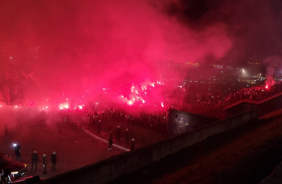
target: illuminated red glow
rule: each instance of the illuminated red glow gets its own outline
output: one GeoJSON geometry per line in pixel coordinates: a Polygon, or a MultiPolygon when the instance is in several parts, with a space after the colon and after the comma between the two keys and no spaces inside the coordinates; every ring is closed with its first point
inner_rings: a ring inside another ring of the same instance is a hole
{"type": "Polygon", "coordinates": [[[41,109],[45,110],[49,107],[51,109],[57,105],[53,105],[58,103],[59,109],[62,110],[72,109],[79,110],[85,109],[86,110],[90,108],[97,110],[101,110],[107,107],[116,107],[121,108],[125,110],[137,112],[138,111],[145,111],[150,112],[163,111],[167,109],[171,106],[171,103],[166,100],[163,95],[165,84],[161,82],[140,82],[138,85],[135,81],[133,84],[124,85],[122,89],[117,89],[107,86],[99,87],[100,91],[98,90],[94,91],[90,90],[87,91],[87,95],[78,94],[77,97],[72,94],[64,93],[61,96],[59,100],[54,98],[48,100],[49,105],[43,104],[41,109]],[[87,104],[87,108],[84,108],[84,105],[81,105],[81,103],[87,104]],[[59,102],[63,100],[65,102],[59,102]]]}
{"type": "Polygon", "coordinates": [[[163,82],[141,82],[138,84],[137,82],[133,82],[134,84],[125,85],[121,88],[118,89],[107,86],[101,87],[97,91],[88,90],[84,95],[78,94],[76,96],[73,94],[65,92],[60,95],[58,99],[54,98],[55,97],[49,98],[46,102],[46,97],[40,108],[38,103],[33,105],[38,107],[39,109],[44,110],[50,109],[51,110],[58,106],[60,110],[74,109],[75,110],[87,110],[90,108],[97,110],[102,110],[107,107],[117,107],[132,112],[145,111],[149,112],[164,111],[169,108],[172,104],[163,96],[164,88],[167,88],[163,82]],[[83,108],[85,107],[81,103],[87,104],[87,108],[83,108]]]}
{"type": "Polygon", "coordinates": [[[69,104],[65,103],[67,104],[61,104],[59,107],[60,110],[67,109],[69,109],[69,104]]]}
{"type": "MultiPolygon", "coordinates": [[[[57,109],[59,103],[60,110],[77,107],[81,104],[98,101],[101,106],[111,105],[113,102],[130,109],[141,107],[147,110],[169,107],[170,104],[163,95],[164,90],[169,91],[173,87],[163,84],[162,77],[170,77],[179,80],[184,79],[181,71],[172,69],[169,65],[160,62],[184,63],[188,58],[196,61],[212,55],[216,58],[222,58],[233,45],[227,34],[228,27],[218,24],[207,26],[205,30],[200,32],[182,25],[166,16],[150,3],[146,1],[129,1],[126,6],[114,0],[100,2],[96,1],[88,1],[77,6],[73,6],[74,1],[70,0],[64,3],[73,8],[72,13],[64,6],[59,6],[55,3],[45,3],[46,8],[53,16],[38,14],[39,5],[33,1],[28,6],[19,4],[18,7],[25,7],[12,11],[13,4],[8,3],[2,12],[14,12],[15,16],[26,13],[29,20],[18,21],[11,25],[7,19],[6,29],[2,30],[1,38],[3,38],[5,44],[1,45],[2,50],[10,51],[4,54],[16,61],[17,57],[12,57],[12,53],[25,55],[26,51],[32,51],[28,57],[36,57],[38,65],[34,65],[34,74],[29,76],[31,90],[27,93],[26,102],[34,102],[34,106],[43,106],[40,99],[46,103],[46,97],[48,97],[48,105],[57,109]],[[30,37],[18,32],[10,37],[10,30],[27,26],[31,27],[30,37]],[[67,15],[77,15],[63,22],[67,15]],[[23,48],[21,52],[13,48],[23,48]],[[38,20],[41,20],[42,25],[38,24],[38,20]],[[68,105],[64,104],[68,100],[68,105]]],[[[17,66],[20,68],[25,66],[17,66]]]]}

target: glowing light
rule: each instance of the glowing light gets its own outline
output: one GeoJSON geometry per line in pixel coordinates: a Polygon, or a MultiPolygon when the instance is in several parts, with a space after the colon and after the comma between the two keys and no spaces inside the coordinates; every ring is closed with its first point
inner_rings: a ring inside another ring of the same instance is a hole
{"type": "Polygon", "coordinates": [[[13,143],[13,147],[16,147],[18,145],[15,143],[13,143]]]}
{"type": "Polygon", "coordinates": [[[68,106],[70,105],[66,104],[63,106],[67,109],[70,107],[68,106]]]}
{"type": "Polygon", "coordinates": [[[267,85],[264,87],[267,89],[270,87],[267,85]]]}
{"type": "Polygon", "coordinates": [[[129,100],[128,103],[128,105],[133,105],[133,102],[129,100]]]}
{"type": "Polygon", "coordinates": [[[161,104],[162,107],[164,107],[163,101],[161,104]]]}
{"type": "Polygon", "coordinates": [[[80,105],[78,106],[80,110],[84,107],[80,105]]]}

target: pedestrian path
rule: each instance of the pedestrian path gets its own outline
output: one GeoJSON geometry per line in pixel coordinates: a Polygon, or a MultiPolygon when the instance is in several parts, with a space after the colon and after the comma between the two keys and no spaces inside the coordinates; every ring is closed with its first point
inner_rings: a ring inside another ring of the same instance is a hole
{"type": "MultiPolygon", "coordinates": [[[[98,136],[88,130],[87,130],[83,128],[81,128],[81,130],[92,137],[108,144],[108,140],[107,140],[103,138],[100,138],[103,136],[98,136]]],[[[129,149],[122,146],[114,143],[113,146],[114,147],[120,149],[124,151],[130,151],[129,149]]],[[[105,137],[106,133],[102,132],[101,131],[101,135],[105,135],[102,137],[105,137]]]]}

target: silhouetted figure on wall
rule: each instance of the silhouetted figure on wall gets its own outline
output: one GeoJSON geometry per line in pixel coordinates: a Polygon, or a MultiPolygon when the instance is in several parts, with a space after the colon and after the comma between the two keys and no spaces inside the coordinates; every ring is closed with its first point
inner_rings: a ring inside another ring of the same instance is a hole
{"type": "Polygon", "coordinates": [[[52,167],[52,171],[56,170],[57,157],[56,152],[53,152],[51,156],[52,167]]]}
{"type": "Polygon", "coordinates": [[[34,151],[31,158],[32,162],[32,167],[31,169],[32,171],[35,165],[35,170],[37,170],[37,162],[38,164],[39,157],[37,153],[37,151],[34,151]]]}
{"type": "Polygon", "coordinates": [[[132,152],[135,148],[135,141],[134,137],[131,141],[130,149],[132,152]]]}
{"type": "Polygon", "coordinates": [[[46,154],[43,154],[42,164],[43,166],[43,173],[46,174],[47,172],[47,167],[46,169],[47,163],[47,159],[46,154]]]}
{"type": "Polygon", "coordinates": [[[102,121],[102,118],[98,120],[97,125],[97,133],[100,134],[102,121]]]}
{"type": "Polygon", "coordinates": [[[128,146],[130,142],[129,131],[127,128],[125,131],[125,141],[128,146]]]}
{"type": "MultiPolygon", "coordinates": [[[[4,177],[2,180],[2,176],[4,175],[4,171],[5,170],[1,169],[0,174],[0,182],[1,184],[3,179],[4,180],[4,177]]],[[[3,180],[3,184],[4,182],[3,180]]]]}
{"type": "Polygon", "coordinates": [[[19,144],[14,144],[15,156],[16,154],[16,160],[22,162],[21,155],[20,151],[21,147],[19,144]]]}
{"type": "Polygon", "coordinates": [[[108,144],[109,142],[109,146],[108,150],[112,150],[113,140],[112,132],[110,132],[109,139],[108,144]]]}

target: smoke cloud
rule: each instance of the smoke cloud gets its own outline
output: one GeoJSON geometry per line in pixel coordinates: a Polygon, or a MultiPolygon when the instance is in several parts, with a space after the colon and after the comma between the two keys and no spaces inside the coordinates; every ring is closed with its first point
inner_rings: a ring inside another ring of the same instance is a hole
{"type": "MultiPolygon", "coordinates": [[[[277,23],[282,17],[280,9],[282,5],[278,0],[265,1],[261,0],[255,1],[251,0],[240,2],[218,0],[212,1],[168,1],[164,0],[158,2],[147,0],[142,1],[108,0],[61,1],[49,0],[30,0],[0,1],[0,48],[1,60],[0,77],[2,94],[4,99],[11,93],[11,87],[9,81],[21,81],[16,88],[24,91],[24,103],[37,105],[50,102],[58,102],[63,99],[69,98],[78,101],[85,99],[92,100],[103,94],[109,100],[117,99],[120,95],[125,95],[128,99],[133,98],[125,94],[133,87],[147,86],[164,79],[175,79],[179,81],[184,80],[187,71],[182,68],[173,67],[172,64],[182,64],[188,61],[204,63],[215,62],[223,63],[236,61],[240,58],[252,57],[265,58],[275,54],[280,56],[281,44],[276,42],[281,36],[281,25],[277,23]]],[[[167,86],[152,96],[161,102],[163,98],[161,94],[164,90],[169,90],[174,86],[167,86]]]]}

